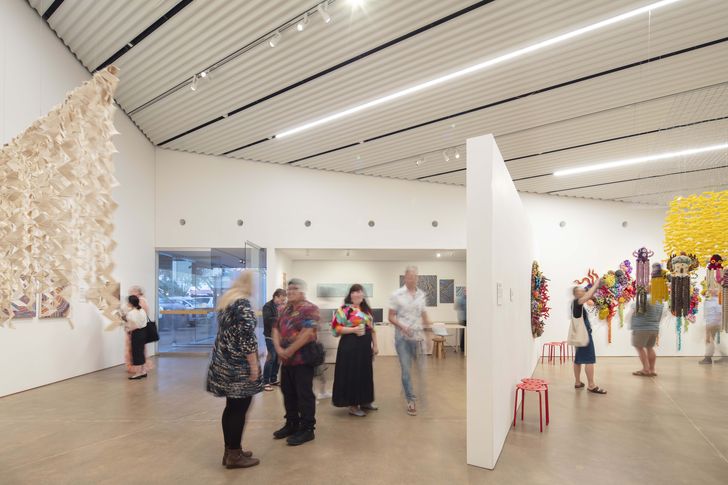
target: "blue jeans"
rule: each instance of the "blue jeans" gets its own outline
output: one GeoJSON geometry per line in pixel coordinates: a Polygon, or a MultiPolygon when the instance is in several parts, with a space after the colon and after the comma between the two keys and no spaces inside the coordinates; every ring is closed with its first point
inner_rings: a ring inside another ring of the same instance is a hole
{"type": "Polygon", "coordinates": [[[414,401],[416,397],[412,388],[412,384],[410,372],[413,361],[417,359],[417,349],[420,342],[405,339],[403,338],[396,338],[395,343],[396,350],[398,355],[401,368],[402,384],[405,395],[407,401],[414,401]]]}
{"type": "Polygon", "coordinates": [[[278,381],[278,374],[280,366],[278,356],[275,350],[272,338],[265,337],[265,341],[267,350],[267,358],[264,366],[263,379],[263,384],[271,384],[278,381]]]}

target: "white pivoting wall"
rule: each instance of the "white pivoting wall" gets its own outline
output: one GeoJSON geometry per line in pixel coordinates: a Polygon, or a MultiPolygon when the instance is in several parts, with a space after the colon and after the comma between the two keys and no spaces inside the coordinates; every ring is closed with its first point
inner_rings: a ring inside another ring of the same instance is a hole
{"type": "Polygon", "coordinates": [[[467,167],[468,173],[466,189],[467,245],[468,330],[467,395],[467,464],[493,469],[501,451],[511,423],[515,385],[524,377],[531,375],[536,361],[536,347],[530,329],[530,276],[532,259],[535,249],[529,219],[492,135],[486,135],[467,140],[467,167]]]}

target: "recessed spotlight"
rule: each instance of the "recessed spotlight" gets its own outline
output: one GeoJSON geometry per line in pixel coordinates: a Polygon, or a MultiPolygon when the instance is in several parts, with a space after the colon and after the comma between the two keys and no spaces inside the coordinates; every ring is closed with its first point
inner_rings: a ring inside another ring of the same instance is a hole
{"type": "Polygon", "coordinates": [[[244,222],[242,219],[238,219],[237,221],[237,225],[239,226],[243,226],[244,222]]]}
{"type": "Polygon", "coordinates": [[[312,223],[311,222],[310,220],[306,220],[304,223],[305,227],[310,227],[312,223]]]}
{"type": "Polygon", "coordinates": [[[439,258],[441,258],[441,253],[436,253],[436,257],[439,258]]]}
{"type": "Polygon", "coordinates": [[[416,161],[416,166],[419,167],[423,162],[424,164],[424,159],[422,158],[418,158],[416,161]]]}
{"type": "Polygon", "coordinates": [[[281,33],[280,32],[276,32],[269,40],[268,42],[271,48],[272,47],[276,47],[279,43],[282,37],[281,33]]]}
{"type": "Polygon", "coordinates": [[[209,74],[208,71],[204,70],[206,71],[202,71],[199,75],[200,78],[207,78],[209,74]]]}
{"type": "Polygon", "coordinates": [[[566,222],[564,221],[560,221],[559,226],[562,228],[566,226],[566,222]]]}
{"type": "Polygon", "coordinates": [[[458,159],[460,158],[460,154],[459,150],[456,149],[455,152],[455,158],[458,159]]]}
{"type": "Polygon", "coordinates": [[[186,220],[184,219],[179,219],[179,224],[183,226],[186,224],[186,220]]]}
{"type": "Polygon", "coordinates": [[[300,32],[304,31],[308,23],[308,13],[305,13],[302,19],[297,23],[296,28],[296,29],[300,32]]]}
{"type": "Polygon", "coordinates": [[[368,225],[370,227],[374,227],[375,225],[375,221],[373,220],[369,220],[368,225]]]}
{"type": "Polygon", "coordinates": [[[431,224],[433,228],[434,227],[438,227],[439,223],[437,220],[433,220],[431,224]]]}
{"type": "MultiPolygon", "coordinates": [[[[423,91],[477,72],[481,72],[494,66],[547,48],[604,28],[627,20],[637,16],[679,1],[680,0],[662,0],[591,24],[485,60],[438,77],[432,78],[368,101],[282,131],[276,134],[276,138],[282,138],[347,117],[368,109],[423,91]]],[[[350,0],[351,7],[361,5],[361,1],[350,0]]]]}
{"type": "Polygon", "coordinates": [[[317,10],[325,23],[330,23],[332,19],[330,15],[325,9],[323,2],[322,4],[317,5],[317,10]]]}

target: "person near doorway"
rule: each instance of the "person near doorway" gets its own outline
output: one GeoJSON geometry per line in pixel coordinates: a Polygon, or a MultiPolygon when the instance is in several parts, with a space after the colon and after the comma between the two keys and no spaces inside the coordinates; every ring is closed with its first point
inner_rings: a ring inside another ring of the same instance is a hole
{"type": "Polygon", "coordinates": [[[142,379],[147,377],[147,371],[145,367],[145,346],[147,342],[147,334],[146,330],[147,322],[147,315],[144,309],[141,307],[139,298],[133,294],[128,297],[128,311],[122,316],[130,344],[131,359],[132,367],[135,373],[127,379],[134,380],[142,379]]]}
{"type": "Polygon", "coordinates": [[[642,369],[632,372],[634,376],[656,377],[657,375],[655,371],[656,355],[654,348],[657,342],[659,332],[659,328],[663,315],[663,303],[657,303],[653,304],[649,299],[646,303],[645,312],[641,313],[634,312],[631,319],[632,337],[632,344],[636,349],[642,365],[642,369]]]}
{"type": "Polygon", "coordinates": [[[258,344],[256,334],[257,319],[251,305],[251,296],[253,292],[253,280],[251,271],[244,271],[218,301],[217,308],[218,329],[207,377],[207,391],[216,396],[226,398],[226,405],[222,414],[222,426],[225,448],[222,463],[227,469],[252,467],[259,464],[259,459],[253,457],[251,451],[244,451],[241,446],[246,417],[253,396],[262,391],[262,385],[258,353],[258,344]]]}
{"type": "MultiPolygon", "coordinates": [[[[153,361],[147,357],[146,346],[144,348],[145,363],[142,369],[132,363],[132,353],[131,334],[127,333],[126,343],[125,360],[127,371],[128,373],[133,375],[141,373],[146,373],[154,368],[153,361]]],[[[148,318],[151,314],[148,302],[144,295],[144,291],[142,287],[138,285],[133,285],[128,290],[128,296],[136,296],[139,300],[140,307],[146,314],[148,318]]]]}
{"type": "MultiPolygon", "coordinates": [[[[456,300],[455,307],[456,307],[458,322],[460,325],[467,326],[467,289],[463,287],[463,293],[456,300]]],[[[463,330],[460,336],[460,349],[463,353],[465,350],[465,331],[463,330]]]]}
{"type": "MultiPolygon", "coordinates": [[[[722,308],[718,296],[720,289],[711,289],[709,296],[705,301],[704,306],[705,315],[706,335],[705,357],[698,364],[709,365],[713,363],[713,357],[716,347],[718,336],[721,330],[722,320],[722,308]]],[[[720,359],[715,360],[716,363],[728,363],[728,354],[722,348],[718,348],[722,356],[720,359]]]]}
{"type": "Polygon", "coordinates": [[[281,389],[284,397],[285,415],[285,425],[273,433],[274,439],[287,438],[287,444],[293,446],[300,445],[314,439],[316,402],[313,389],[314,365],[308,361],[303,348],[316,340],[320,312],[318,307],[306,299],[306,283],[299,279],[291,279],[287,287],[287,302],[272,330],[273,343],[281,362],[281,389]]]}
{"type": "Polygon", "coordinates": [[[422,352],[422,347],[424,343],[424,324],[431,324],[425,310],[426,306],[426,295],[421,289],[417,288],[418,276],[417,266],[408,266],[405,271],[404,280],[404,285],[393,293],[390,299],[388,318],[389,322],[395,326],[395,345],[401,368],[401,379],[407,405],[407,413],[412,416],[417,415],[416,402],[416,396],[413,389],[411,374],[412,363],[417,363],[418,357],[422,352]]]}
{"type": "Polygon", "coordinates": [[[343,305],[336,311],[331,324],[333,334],[340,338],[337,353],[334,379],[332,403],[337,407],[347,407],[350,415],[361,417],[366,416],[366,411],[373,411],[378,409],[374,402],[373,359],[378,353],[378,349],[372,311],[365,297],[364,288],[359,284],[354,284],[350,288],[343,305]]]}
{"type": "Polygon", "coordinates": [[[599,394],[606,394],[607,391],[597,386],[594,380],[594,375],[596,359],[591,325],[588,319],[588,314],[582,307],[591,299],[598,288],[602,283],[601,278],[588,290],[580,286],[574,287],[573,292],[574,299],[572,303],[572,317],[577,318],[583,316],[584,322],[589,335],[589,342],[587,346],[581,347],[576,347],[574,365],[575,388],[580,389],[586,386],[581,380],[581,370],[584,365],[587,378],[587,390],[592,393],[599,394]]]}
{"type": "Polygon", "coordinates": [[[286,291],[282,289],[276,289],[271,300],[264,305],[262,310],[264,323],[264,335],[267,352],[263,375],[263,383],[265,391],[272,391],[274,385],[279,385],[278,376],[280,366],[278,357],[273,344],[272,333],[272,329],[278,318],[278,309],[286,304],[286,291]]]}

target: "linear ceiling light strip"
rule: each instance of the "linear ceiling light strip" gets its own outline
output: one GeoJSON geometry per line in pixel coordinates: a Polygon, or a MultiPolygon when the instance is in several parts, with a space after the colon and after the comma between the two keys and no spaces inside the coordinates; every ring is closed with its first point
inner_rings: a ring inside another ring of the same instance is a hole
{"type": "Polygon", "coordinates": [[[556,190],[544,192],[544,194],[550,194],[559,193],[582,189],[591,188],[622,183],[639,181],[640,180],[652,179],[665,177],[673,175],[679,175],[723,169],[728,168],[728,164],[716,167],[706,168],[676,172],[658,175],[654,175],[634,178],[602,183],[556,190]]]}
{"type": "Polygon", "coordinates": [[[587,34],[624,21],[640,15],[680,1],[681,0],[662,0],[642,7],[560,35],[510,52],[424,82],[409,87],[332,114],[278,133],[273,137],[281,138],[302,132],[355,114],[431,88],[489,68],[505,62],[587,34]]]}
{"type": "MultiPolygon", "coordinates": [[[[271,99],[344,67],[374,54],[424,32],[493,2],[495,0],[483,0],[469,6],[412,31],[328,68],[296,82],[229,112],[226,116],[233,116],[261,103],[271,99]]],[[[209,122],[192,128],[180,134],[163,141],[157,145],[162,146],[225,118],[219,117],[209,122]]],[[[152,100],[131,111],[131,115],[157,102],[169,94],[163,93],[152,100]]],[[[187,80],[171,89],[176,91],[187,84],[187,80]]],[[[238,150],[243,148],[239,148],[226,153],[238,150]]],[[[219,61],[215,66],[219,67],[219,61]]],[[[281,30],[280,26],[277,30],[281,30]]]]}
{"type": "Polygon", "coordinates": [[[53,2],[43,14],[42,16],[43,20],[48,21],[56,11],[64,2],[64,0],[54,0],[53,2]]]}
{"type": "MultiPolygon", "coordinates": [[[[578,78],[543,88],[527,93],[521,94],[466,110],[427,121],[363,140],[362,144],[381,139],[422,127],[446,121],[508,103],[520,100],[527,97],[547,92],[618,72],[643,65],[648,63],[667,59],[679,55],[720,44],[728,41],[728,36],[712,41],[660,55],[578,78]]],[[[343,150],[351,145],[345,146],[306,156],[286,163],[293,164],[320,156],[338,150],[343,150]]]]}
{"type": "Polygon", "coordinates": [[[126,44],[95,69],[94,72],[103,69],[114,62],[158,29],[187,6],[192,3],[193,0],[182,0],[142,32],[126,44]]]}

